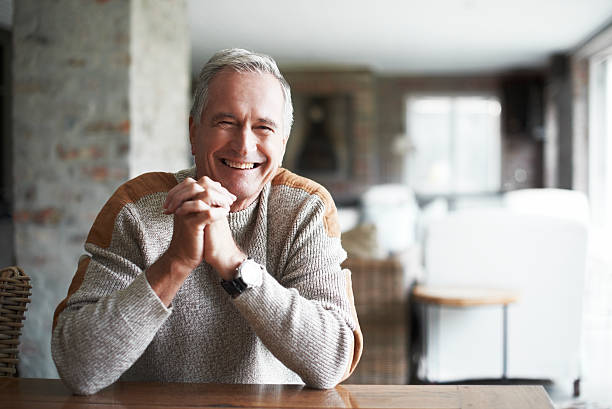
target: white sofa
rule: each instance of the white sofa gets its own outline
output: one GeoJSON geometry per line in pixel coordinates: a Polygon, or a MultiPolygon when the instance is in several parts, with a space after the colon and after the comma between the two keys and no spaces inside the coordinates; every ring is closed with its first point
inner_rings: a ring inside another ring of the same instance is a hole
{"type": "MultiPolygon", "coordinates": [[[[569,385],[580,376],[580,342],[584,278],[586,265],[588,226],[583,220],[517,211],[505,208],[459,210],[427,225],[424,248],[425,284],[437,285],[492,287],[518,290],[520,300],[509,307],[508,324],[508,378],[546,379],[569,385]]],[[[425,323],[428,335],[426,363],[421,368],[420,377],[433,381],[453,381],[478,378],[499,378],[502,373],[502,319],[501,306],[465,308],[440,308],[431,313],[425,323]]]]}

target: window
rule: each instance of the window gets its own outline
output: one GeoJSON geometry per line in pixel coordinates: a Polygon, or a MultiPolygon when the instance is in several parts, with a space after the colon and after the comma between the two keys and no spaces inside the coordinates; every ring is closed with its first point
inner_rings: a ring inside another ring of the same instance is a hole
{"type": "Polygon", "coordinates": [[[612,57],[609,52],[593,57],[590,62],[589,105],[589,127],[590,131],[589,138],[589,196],[591,204],[593,222],[597,226],[608,230],[612,230],[612,57]]]}
{"type": "Polygon", "coordinates": [[[407,98],[406,109],[406,126],[408,142],[411,148],[406,160],[406,179],[415,192],[422,195],[448,195],[498,192],[500,188],[501,170],[500,103],[496,98],[485,96],[412,96],[407,98]]]}

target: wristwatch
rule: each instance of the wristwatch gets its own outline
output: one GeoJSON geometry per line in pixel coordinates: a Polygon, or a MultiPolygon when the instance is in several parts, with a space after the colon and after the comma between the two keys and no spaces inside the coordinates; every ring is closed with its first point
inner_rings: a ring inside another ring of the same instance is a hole
{"type": "Polygon", "coordinates": [[[258,287],[262,284],[264,267],[259,264],[249,257],[238,266],[236,270],[235,278],[231,280],[221,280],[221,285],[234,299],[245,291],[250,288],[258,287]]]}

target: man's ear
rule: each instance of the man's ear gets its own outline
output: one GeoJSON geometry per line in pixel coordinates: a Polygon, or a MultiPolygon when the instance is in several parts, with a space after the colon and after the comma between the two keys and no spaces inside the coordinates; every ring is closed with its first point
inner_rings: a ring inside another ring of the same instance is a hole
{"type": "Polygon", "coordinates": [[[191,148],[191,151],[192,155],[195,155],[195,143],[196,131],[197,127],[193,120],[193,116],[189,116],[189,136],[191,148]]]}
{"type": "Polygon", "coordinates": [[[286,135],[288,136],[284,136],[282,140],[282,151],[281,155],[280,166],[282,166],[282,162],[284,158],[285,152],[286,154],[286,149],[288,138],[290,136],[286,135]]]}

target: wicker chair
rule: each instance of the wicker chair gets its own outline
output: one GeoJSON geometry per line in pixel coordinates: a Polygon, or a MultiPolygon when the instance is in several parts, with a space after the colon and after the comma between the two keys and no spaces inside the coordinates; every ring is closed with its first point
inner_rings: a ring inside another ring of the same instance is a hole
{"type": "Polygon", "coordinates": [[[408,373],[407,288],[405,275],[405,266],[398,259],[388,259],[380,260],[349,257],[342,265],[352,271],[352,279],[356,308],[364,338],[364,350],[361,360],[354,373],[346,382],[352,384],[405,384],[408,378],[408,373]]]}
{"type": "Polygon", "coordinates": [[[0,377],[13,377],[17,376],[18,352],[19,339],[23,325],[22,321],[25,319],[25,312],[30,301],[31,293],[30,278],[18,267],[13,266],[1,269],[0,272],[0,377]]]}

